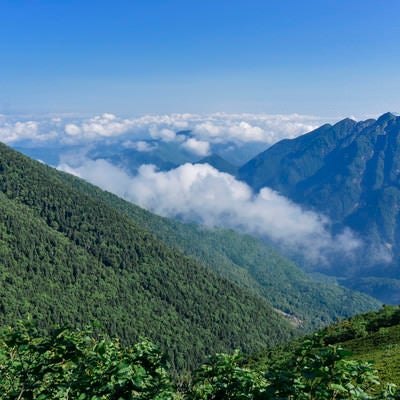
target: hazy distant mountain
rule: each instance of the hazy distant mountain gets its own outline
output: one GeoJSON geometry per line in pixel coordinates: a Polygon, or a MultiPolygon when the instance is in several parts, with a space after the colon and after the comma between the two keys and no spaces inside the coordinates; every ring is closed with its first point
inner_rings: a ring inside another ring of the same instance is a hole
{"type": "Polygon", "coordinates": [[[218,155],[214,154],[211,155],[206,157],[201,159],[202,160],[197,161],[197,163],[202,164],[208,164],[215,168],[221,172],[225,172],[235,176],[238,170],[238,167],[230,163],[218,155]]]}
{"type": "Polygon", "coordinates": [[[229,139],[225,141],[221,140],[210,141],[197,136],[191,130],[171,131],[171,138],[153,136],[148,132],[143,132],[139,134],[128,132],[120,135],[96,138],[92,140],[72,141],[66,136],[55,137],[46,141],[37,142],[27,139],[17,141],[13,147],[24,154],[53,166],[57,166],[61,164],[78,165],[88,160],[105,160],[133,175],[137,173],[140,166],[146,164],[151,164],[161,171],[168,171],[186,163],[205,163],[206,161],[223,172],[235,173],[238,166],[243,164],[261,151],[267,146],[264,142],[242,142],[229,139]]]}
{"type": "Polygon", "coordinates": [[[106,154],[97,149],[88,153],[87,157],[92,160],[103,159],[121,168],[125,171],[132,175],[135,175],[140,167],[145,164],[151,164],[156,166],[159,171],[166,171],[175,168],[182,163],[191,161],[188,157],[183,155],[175,149],[169,149],[169,152],[163,145],[163,148],[146,152],[133,149],[119,149],[111,155],[106,154]]]}
{"type": "Polygon", "coordinates": [[[376,120],[372,119],[359,122],[348,119],[343,120],[332,126],[327,124],[307,134],[292,140],[283,140],[257,156],[240,168],[238,176],[257,190],[264,186],[272,188],[307,208],[319,211],[330,217],[334,224],[341,226],[348,226],[358,233],[368,245],[367,259],[359,258],[353,265],[341,266],[341,270],[329,271],[339,276],[344,276],[348,284],[374,294],[386,301],[400,301],[400,269],[398,265],[400,258],[400,118],[388,112],[376,120]]]}
{"type": "MultiPolygon", "coordinates": [[[[85,156],[89,159],[104,159],[110,162],[114,165],[121,167],[126,171],[132,175],[136,174],[140,166],[146,164],[151,164],[156,166],[158,170],[165,171],[170,170],[186,163],[199,163],[203,164],[207,163],[222,172],[226,172],[234,175],[237,173],[238,167],[255,155],[266,146],[265,144],[255,143],[251,143],[238,146],[237,144],[233,143],[214,144],[210,143],[210,154],[205,156],[192,151],[175,142],[165,142],[154,140],[143,141],[134,143],[106,146],[99,144],[94,146],[85,156]]],[[[187,139],[191,137],[190,131],[181,131],[176,134],[187,139]]],[[[37,155],[28,149],[27,154],[37,155]]]]}

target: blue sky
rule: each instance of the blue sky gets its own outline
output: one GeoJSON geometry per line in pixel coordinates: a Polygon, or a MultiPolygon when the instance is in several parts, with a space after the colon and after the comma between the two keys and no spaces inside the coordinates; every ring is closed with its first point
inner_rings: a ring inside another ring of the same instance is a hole
{"type": "Polygon", "coordinates": [[[192,112],[209,113],[213,112],[296,113],[317,115],[329,117],[353,115],[362,117],[390,111],[400,112],[400,26],[398,19],[400,4],[398,0],[331,0],[197,1],[182,0],[78,1],[0,0],[0,113],[95,113],[108,112],[130,115],[153,113],[192,112]]]}

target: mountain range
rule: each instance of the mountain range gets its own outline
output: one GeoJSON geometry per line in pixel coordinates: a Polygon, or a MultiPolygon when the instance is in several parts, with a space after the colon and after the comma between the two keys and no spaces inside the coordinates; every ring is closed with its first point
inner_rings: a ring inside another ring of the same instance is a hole
{"type": "MultiPolygon", "coordinates": [[[[30,314],[42,330],[57,322],[77,326],[97,322],[110,334],[119,336],[124,343],[133,343],[143,334],[167,349],[175,368],[182,370],[191,368],[208,354],[237,348],[250,353],[263,347],[276,344],[339,319],[379,307],[381,301],[388,303],[400,302],[400,271],[398,267],[400,256],[400,117],[388,112],[379,118],[357,122],[347,118],[333,125],[327,124],[305,135],[279,142],[238,168],[220,155],[213,154],[195,162],[206,163],[247,183],[256,193],[264,187],[271,188],[307,210],[326,216],[326,227],[334,235],[350,228],[360,245],[349,258],[339,254],[328,264],[319,265],[308,263],[287,249],[269,241],[221,228],[209,228],[160,217],[80,179],[28,158],[4,145],[0,145],[0,266],[1,270],[0,321],[6,324],[30,314]]],[[[118,157],[116,148],[105,148],[94,157],[107,155],[112,163],[129,166],[130,150],[118,157]]],[[[164,161],[174,159],[173,151],[164,146],[164,161]]]]}
{"type": "Polygon", "coordinates": [[[327,124],[309,133],[291,140],[283,140],[258,155],[239,169],[238,178],[246,182],[256,191],[266,186],[271,188],[307,209],[319,212],[329,217],[333,231],[348,227],[358,234],[364,244],[354,260],[339,260],[328,268],[313,266],[312,269],[339,277],[341,282],[370,294],[386,302],[400,303],[400,271],[399,267],[400,251],[400,117],[388,112],[379,118],[357,122],[350,119],[345,119],[333,125],[327,124]]]}
{"type": "Polygon", "coordinates": [[[31,315],[43,330],[56,323],[78,326],[97,322],[111,335],[118,335],[124,343],[131,343],[144,335],[164,346],[175,367],[182,370],[192,367],[207,354],[239,348],[248,352],[286,340],[299,333],[337,318],[378,307],[380,303],[369,297],[332,284],[315,282],[263,243],[252,238],[241,236],[231,231],[213,230],[182,224],[155,216],[78,179],[30,159],[4,145],[0,145],[0,264],[1,272],[0,319],[2,323],[11,323],[16,319],[31,315]]]}
{"type": "Polygon", "coordinates": [[[0,149],[0,266],[1,270],[0,323],[10,323],[29,314],[43,330],[54,324],[68,324],[79,326],[97,322],[111,335],[117,335],[125,343],[131,343],[141,336],[146,336],[170,349],[170,358],[177,369],[190,368],[207,354],[237,347],[249,351],[266,344],[287,339],[294,334],[295,328],[262,298],[244,290],[179,252],[168,247],[132,220],[108,205],[79,192],[62,181],[58,172],[42,164],[31,160],[2,145],[0,149]]]}
{"type": "MultiPolygon", "coordinates": [[[[350,232],[358,246],[350,253],[334,250],[328,257],[328,262],[312,262],[292,249],[274,242],[278,249],[307,271],[330,275],[340,283],[371,295],[387,303],[400,303],[400,271],[398,267],[400,259],[400,227],[398,207],[400,196],[399,174],[400,168],[399,131],[399,117],[391,113],[387,113],[378,118],[358,122],[348,118],[333,124],[326,124],[304,135],[278,142],[240,166],[239,153],[243,151],[241,161],[260,148],[260,144],[236,147],[229,143],[212,145],[211,154],[202,158],[194,156],[175,144],[145,142],[152,151],[142,152],[131,149],[121,151],[116,148],[97,148],[97,153],[88,153],[90,158],[102,158],[134,175],[141,164],[153,163],[161,170],[170,170],[184,163],[207,163],[221,172],[227,173],[248,184],[256,194],[264,187],[272,189],[307,211],[312,211],[321,217],[333,238],[339,238],[342,232],[350,232]],[[235,152],[231,153],[227,150],[233,146],[235,152]]],[[[175,135],[190,138],[192,133],[188,130],[175,135]]]]}

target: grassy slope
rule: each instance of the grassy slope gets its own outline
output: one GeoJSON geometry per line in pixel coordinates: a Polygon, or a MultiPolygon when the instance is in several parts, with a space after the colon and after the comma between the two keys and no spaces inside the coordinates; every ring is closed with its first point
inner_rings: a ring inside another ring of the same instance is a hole
{"type": "Polygon", "coordinates": [[[252,369],[264,371],[284,365],[303,346],[304,340],[312,338],[320,342],[321,348],[329,344],[337,345],[352,352],[347,358],[367,362],[371,362],[378,373],[381,384],[394,383],[400,387],[400,306],[384,306],[378,311],[372,311],[362,314],[358,314],[350,318],[342,320],[330,325],[314,334],[301,338],[296,338],[288,344],[261,351],[248,358],[248,362],[252,369]]]}
{"type": "Polygon", "coordinates": [[[384,382],[392,382],[400,385],[400,306],[385,306],[377,312],[370,312],[352,317],[347,320],[341,321],[327,328],[325,331],[327,335],[327,342],[334,343],[339,343],[343,347],[353,352],[352,358],[367,361],[372,361],[379,372],[379,375],[384,382]]]}
{"type": "Polygon", "coordinates": [[[352,358],[367,361],[372,361],[379,373],[379,375],[384,382],[393,382],[400,386],[400,324],[392,327],[382,328],[377,332],[371,333],[367,337],[355,339],[343,343],[344,347],[352,351],[353,355],[352,358]]]}

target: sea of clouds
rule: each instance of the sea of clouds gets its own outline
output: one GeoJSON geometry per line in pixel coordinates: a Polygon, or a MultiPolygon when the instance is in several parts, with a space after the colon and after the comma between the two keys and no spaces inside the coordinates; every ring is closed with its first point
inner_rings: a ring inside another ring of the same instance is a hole
{"type": "Polygon", "coordinates": [[[210,155],[211,145],[261,143],[267,147],[284,138],[292,138],[309,131],[327,121],[317,117],[300,115],[236,114],[219,113],[204,115],[187,114],[149,115],[132,118],[119,117],[113,114],[106,113],[96,116],[46,116],[39,118],[0,115],[0,140],[11,145],[25,144],[43,146],[55,144],[61,148],[71,146],[81,146],[82,151],[67,152],[61,157],[57,168],[81,177],[98,186],[160,215],[203,224],[230,228],[261,237],[266,237],[280,245],[300,253],[313,263],[328,264],[333,254],[350,256],[362,246],[361,242],[348,228],[333,236],[328,218],[314,212],[306,211],[286,198],[266,187],[255,193],[249,186],[230,175],[219,171],[209,165],[187,163],[169,171],[158,171],[154,165],[142,165],[136,175],[131,175],[121,168],[103,159],[94,160],[87,157],[86,149],[102,143],[106,145],[119,141],[123,147],[145,152],[153,151],[159,142],[174,143],[199,156],[210,155]]]}
{"type": "Polygon", "coordinates": [[[210,143],[223,143],[234,142],[238,143],[261,142],[270,145],[284,138],[292,138],[309,131],[320,125],[323,120],[319,117],[295,114],[285,115],[253,114],[236,114],[218,113],[202,115],[190,114],[148,115],[131,118],[120,117],[109,113],[87,117],[61,116],[40,116],[42,117],[0,115],[0,141],[9,144],[17,143],[23,140],[28,140],[32,142],[57,141],[61,144],[77,144],[90,143],[118,138],[129,138],[129,143],[141,142],[152,139],[167,142],[176,142],[203,154],[207,153],[210,143]],[[192,131],[190,137],[178,133],[186,130],[192,131]]]}

